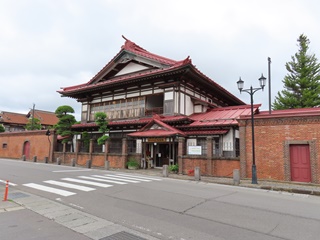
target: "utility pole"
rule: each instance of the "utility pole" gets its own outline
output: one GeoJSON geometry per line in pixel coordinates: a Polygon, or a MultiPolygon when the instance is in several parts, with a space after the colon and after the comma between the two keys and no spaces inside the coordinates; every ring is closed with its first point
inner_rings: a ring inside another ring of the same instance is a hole
{"type": "Polygon", "coordinates": [[[33,102],[32,116],[31,129],[32,130],[34,130],[34,115],[35,109],[35,105],[33,102]]]}
{"type": "Polygon", "coordinates": [[[271,72],[270,68],[271,70],[271,59],[272,58],[268,57],[268,76],[269,92],[269,114],[271,114],[271,73],[269,72],[271,72]]]}

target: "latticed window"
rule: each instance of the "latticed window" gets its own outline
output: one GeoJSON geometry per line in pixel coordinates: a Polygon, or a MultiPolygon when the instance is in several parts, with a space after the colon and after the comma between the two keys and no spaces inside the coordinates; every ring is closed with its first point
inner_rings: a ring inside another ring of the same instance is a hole
{"type": "Polygon", "coordinates": [[[130,139],[127,141],[128,147],[128,153],[136,153],[136,146],[137,148],[136,144],[136,140],[132,139],[130,139]]]}
{"type": "Polygon", "coordinates": [[[94,117],[95,113],[99,112],[103,112],[107,114],[108,119],[116,119],[127,118],[140,117],[145,115],[145,97],[136,97],[134,98],[122,99],[105,102],[99,103],[95,103],[91,105],[90,116],[90,121],[95,121],[94,117]]]}
{"type": "Polygon", "coordinates": [[[109,143],[109,153],[122,153],[122,138],[110,138],[109,143]]]}
{"type": "Polygon", "coordinates": [[[205,138],[198,138],[197,141],[197,145],[200,146],[201,146],[202,154],[203,155],[207,155],[207,139],[205,138]]]}

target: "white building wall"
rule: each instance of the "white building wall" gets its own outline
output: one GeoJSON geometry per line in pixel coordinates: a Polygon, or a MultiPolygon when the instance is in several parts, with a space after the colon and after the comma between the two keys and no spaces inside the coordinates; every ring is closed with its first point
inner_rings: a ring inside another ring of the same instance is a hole
{"type": "Polygon", "coordinates": [[[114,76],[117,76],[122,75],[134,72],[144,70],[149,68],[138,64],[137,64],[130,62],[132,63],[130,63],[123,69],[114,76]]]}
{"type": "Polygon", "coordinates": [[[191,100],[190,96],[186,95],[186,99],[185,97],[186,101],[185,100],[186,108],[186,113],[184,114],[189,115],[190,115],[194,113],[193,102],[191,100]]]}
{"type": "Polygon", "coordinates": [[[234,141],[233,142],[234,137],[233,139],[234,133],[233,135],[233,130],[231,129],[228,133],[223,136],[223,151],[232,151],[233,149],[233,143],[234,141]]]}
{"type": "Polygon", "coordinates": [[[185,94],[184,93],[180,93],[180,114],[185,114],[185,94]]]}

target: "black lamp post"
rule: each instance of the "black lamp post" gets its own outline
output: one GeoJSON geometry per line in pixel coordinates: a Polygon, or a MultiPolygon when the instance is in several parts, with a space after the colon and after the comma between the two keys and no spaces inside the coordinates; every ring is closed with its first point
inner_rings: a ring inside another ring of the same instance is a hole
{"type": "Polygon", "coordinates": [[[262,74],[260,78],[259,77],[260,84],[260,88],[253,88],[252,86],[248,89],[243,89],[244,83],[240,76],[239,82],[238,80],[237,82],[238,88],[240,92],[247,92],[251,97],[251,115],[252,135],[252,184],[257,184],[257,177],[255,159],[255,148],[254,129],[254,122],[253,103],[253,94],[259,90],[263,90],[266,82],[266,78],[262,74]]]}
{"type": "Polygon", "coordinates": [[[49,146],[49,154],[48,158],[50,158],[47,160],[50,160],[51,148],[51,144],[50,137],[51,133],[49,129],[46,131],[46,135],[48,136],[49,146]]]}

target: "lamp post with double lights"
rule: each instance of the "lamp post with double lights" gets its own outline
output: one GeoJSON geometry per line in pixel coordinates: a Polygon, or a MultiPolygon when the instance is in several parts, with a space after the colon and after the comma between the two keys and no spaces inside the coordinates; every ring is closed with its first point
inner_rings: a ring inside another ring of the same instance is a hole
{"type": "Polygon", "coordinates": [[[240,92],[240,93],[244,92],[248,93],[251,97],[251,116],[252,136],[252,184],[257,184],[257,176],[255,160],[255,147],[254,128],[254,121],[253,102],[253,94],[259,90],[263,90],[265,86],[266,80],[266,79],[262,74],[260,78],[259,77],[260,87],[258,88],[253,88],[252,86],[248,89],[243,89],[244,85],[244,81],[240,77],[239,81],[237,81],[238,88],[240,92]]]}

